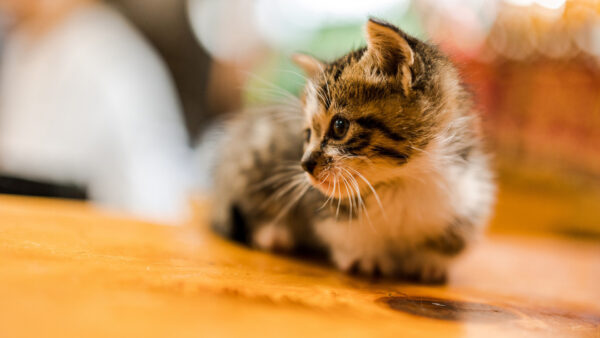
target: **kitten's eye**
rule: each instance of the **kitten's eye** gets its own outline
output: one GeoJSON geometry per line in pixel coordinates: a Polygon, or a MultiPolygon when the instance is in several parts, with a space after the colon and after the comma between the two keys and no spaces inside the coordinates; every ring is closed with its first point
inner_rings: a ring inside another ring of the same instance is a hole
{"type": "Polygon", "coordinates": [[[349,121],[343,118],[339,117],[336,117],[332,122],[332,133],[334,138],[336,139],[340,139],[344,137],[347,132],[349,128],[349,121]]]}
{"type": "Polygon", "coordinates": [[[305,142],[310,142],[311,134],[311,129],[306,129],[305,132],[305,142]]]}

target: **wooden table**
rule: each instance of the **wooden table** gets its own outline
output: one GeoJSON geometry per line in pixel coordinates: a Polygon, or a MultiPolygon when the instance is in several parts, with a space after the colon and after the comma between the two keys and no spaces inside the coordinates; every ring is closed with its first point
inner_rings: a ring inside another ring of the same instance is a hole
{"type": "Polygon", "coordinates": [[[195,221],[180,227],[159,226],[109,214],[84,203],[8,196],[0,196],[0,337],[219,337],[223,336],[244,337],[378,336],[401,337],[480,337],[537,336],[600,337],[600,245],[596,242],[578,242],[552,238],[493,235],[465,255],[453,270],[448,286],[429,287],[390,281],[376,281],[350,277],[324,266],[250,250],[214,236],[204,227],[202,207],[195,221]]]}

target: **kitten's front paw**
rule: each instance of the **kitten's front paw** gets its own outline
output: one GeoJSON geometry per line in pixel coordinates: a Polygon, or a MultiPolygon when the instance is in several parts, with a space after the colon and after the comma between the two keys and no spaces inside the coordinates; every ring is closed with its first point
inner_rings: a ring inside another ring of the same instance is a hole
{"type": "Polygon", "coordinates": [[[273,224],[265,224],[256,230],[252,235],[252,241],[254,246],[262,250],[280,252],[288,252],[292,250],[294,243],[292,236],[289,229],[285,227],[273,224]]]}
{"type": "Polygon", "coordinates": [[[441,266],[434,264],[425,264],[416,270],[402,271],[399,274],[401,278],[411,281],[424,284],[445,284],[447,281],[447,269],[445,266],[441,266]]]}
{"type": "Polygon", "coordinates": [[[429,251],[419,251],[405,257],[399,262],[400,264],[398,271],[399,277],[411,281],[426,284],[444,284],[447,280],[447,276],[448,266],[451,261],[449,258],[429,251]]]}
{"type": "Polygon", "coordinates": [[[395,269],[392,258],[384,254],[374,255],[360,255],[356,252],[352,252],[343,250],[333,251],[332,258],[338,269],[351,274],[358,274],[366,276],[393,276],[395,273],[395,269]]]}
{"type": "Polygon", "coordinates": [[[332,258],[334,262],[339,269],[348,273],[369,276],[393,277],[424,284],[444,284],[447,280],[447,269],[448,261],[440,257],[423,253],[415,256],[402,258],[385,252],[371,252],[367,253],[363,252],[359,254],[357,251],[341,250],[332,251],[332,258]]]}

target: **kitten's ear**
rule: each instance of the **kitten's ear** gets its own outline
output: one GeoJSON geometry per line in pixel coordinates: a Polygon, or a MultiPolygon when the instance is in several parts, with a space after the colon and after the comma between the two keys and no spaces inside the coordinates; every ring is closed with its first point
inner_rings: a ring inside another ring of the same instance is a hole
{"type": "Polygon", "coordinates": [[[415,59],[414,52],[406,39],[406,35],[397,28],[389,24],[370,17],[366,26],[367,42],[367,50],[366,55],[368,60],[373,63],[383,73],[390,76],[402,76],[410,85],[411,79],[409,68],[413,66],[415,59]]]}
{"type": "Polygon", "coordinates": [[[308,77],[313,77],[317,74],[322,72],[325,68],[325,64],[317,59],[309,55],[297,53],[292,55],[292,59],[298,66],[304,70],[308,77]]]}

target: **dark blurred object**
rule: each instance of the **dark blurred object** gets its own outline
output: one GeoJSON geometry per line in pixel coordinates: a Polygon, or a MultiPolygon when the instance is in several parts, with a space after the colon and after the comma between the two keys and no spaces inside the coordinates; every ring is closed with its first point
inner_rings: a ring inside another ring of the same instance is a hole
{"type": "MultiPolygon", "coordinates": [[[[213,63],[210,57],[197,41],[190,26],[186,0],[105,0],[112,4],[131,20],[155,47],[169,68],[177,89],[191,143],[197,139],[207,125],[217,116],[226,111],[238,108],[220,104],[211,99],[209,85],[213,63]]],[[[231,98],[230,102],[239,103],[240,99],[231,98]]]]}
{"type": "Polygon", "coordinates": [[[0,192],[4,194],[10,194],[34,196],[45,197],[53,197],[84,200],[88,198],[86,189],[73,185],[64,185],[41,182],[31,180],[0,175],[0,192]]]}

